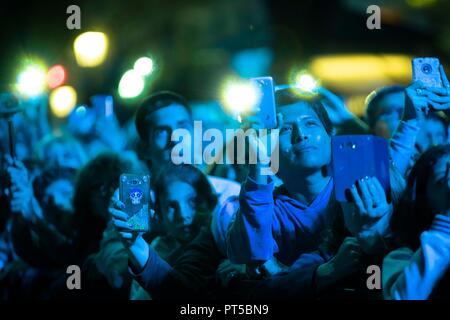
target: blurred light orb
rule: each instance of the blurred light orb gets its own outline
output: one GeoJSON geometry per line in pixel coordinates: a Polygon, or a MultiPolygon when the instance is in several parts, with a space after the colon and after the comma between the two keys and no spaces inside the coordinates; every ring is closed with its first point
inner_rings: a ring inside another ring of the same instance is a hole
{"type": "Polygon", "coordinates": [[[75,107],[77,99],[77,94],[74,88],[70,86],[62,86],[52,91],[50,95],[50,106],[51,110],[56,117],[61,118],[67,117],[72,111],[75,107]]]}
{"type": "Polygon", "coordinates": [[[61,85],[66,81],[67,75],[65,68],[61,65],[56,65],[52,67],[48,70],[47,76],[47,80],[49,88],[53,89],[61,85]]]}
{"type": "Polygon", "coordinates": [[[424,8],[433,5],[438,1],[436,0],[406,0],[406,1],[411,7],[418,8],[424,8]]]}
{"type": "Polygon", "coordinates": [[[147,76],[151,74],[153,70],[154,64],[152,59],[148,57],[141,57],[136,61],[134,65],[134,69],[139,75],[143,76],[147,76]]]}
{"type": "Polygon", "coordinates": [[[43,93],[46,87],[46,72],[45,68],[36,64],[31,64],[26,67],[18,76],[17,81],[17,89],[20,94],[29,97],[34,97],[38,96],[43,93]]]}
{"type": "Polygon", "coordinates": [[[133,69],[134,70],[128,70],[122,77],[119,83],[118,90],[120,97],[127,99],[136,97],[140,95],[143,91],[145,85],[143,77],[137,72],[133,69]]]}
{"type": "Polygon", "coordinates": [[[108,49],[108,38],[104,33],[100,32],[93,32],[92,31],[83,33],[76,38],[74,42],[74,51],[76,60],[80,67],[94,67],[99,65],[103,63],[106,57],[108,49]]]}
{"type": "Polygon", "coordinates": [[[312,75],[311,75],[307,73],[301,73],[297,75],[295,83],[295,87],[303,91],[309,92],[313,92],[317,87],[318,83],[317,82],[312,75]]]}
{"type": "Polygon", "coordinates": [[[222,103],[227,110],[238,114],[245,112],[251,111],[258,103],[261,97],[261,93],[258,87],[253,83],[249,81],[230,81],[224,85],[224,88],[222,94],[222,103]]]}

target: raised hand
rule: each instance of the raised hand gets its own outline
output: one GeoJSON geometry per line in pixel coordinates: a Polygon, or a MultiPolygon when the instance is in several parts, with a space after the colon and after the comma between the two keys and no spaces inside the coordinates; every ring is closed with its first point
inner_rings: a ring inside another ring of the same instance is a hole
{"type": "Polygon", "coordinates": [[[425,114],[427,114],[429,110],[429,105],[427,97],[424,95],[424,91],[427,89],[424,84],[420,81],[415,81],[410,86],[405,89],[405,105],[402,120],[407,121],[415,120],[419,121],[423,120],[425,114]]]}
{"type": "Polygon", "coordinates": [[[316,272],[316,290],[320,291],[332,285],[342,279],[361,269],[363,265],[362,262],[362,249],[357,239],[353,237],[346,237],[344,240],[335,256],[329,261],[319,266],[316,272]]]}
{"type": "Polygon", "coordinates": [[[6,158],[6,162],[8,166],[6,170],[7,170],[8,175],[11,182],[11,193],[10,204],[12,212],[22,214],[23,217],[27,219],[32,219],[33,210],[32,201],[34,196],[31,184],[28,177],[28,171],[22,162],[21,162],[8,156],[6,158]]]}
{"type": "Polygon", "coordinates": [[[130,260],[132,263],[135,270],[139,271],[143,269],[149,257],[149,247],[147,243],[143,238],[143,233],[137,233],[132,229],[132,225],[127,223],[128,215],[124,210],[125,206],[121,201],[117,199],[117,193],[111,198],[109,210],[113,223],[120,235],[122,242],[128,251],[130,260]]]}
{"type": "Polygon", "coordinates": [[[443,69],[442,64],[439,68],[443,84],[443,88],[434,88],[430,87],[423,91],[424,96],[427,97],[430,105],[433,110],[446,110],[450,108],[450,84],[446,76],[444,69],[443,69]]]}

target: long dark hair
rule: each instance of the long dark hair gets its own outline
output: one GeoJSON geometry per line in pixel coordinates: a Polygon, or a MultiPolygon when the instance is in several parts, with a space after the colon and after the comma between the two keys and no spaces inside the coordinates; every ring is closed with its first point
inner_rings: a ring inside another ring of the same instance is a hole
{"type": "Polygon", "coordinates": [[[446,144],[432,147],[422,154],[412,169],[409,176],[405,193],[401,199],[398,212],[395,212],[391,220],[391,228],[396,236],[396,241],[399,245],[408,247],[415,251],[420,244],[420,234],[431,227],[432,222],[436,213],[432,211],[427,198],[427,186],[429,179],[432,175],[432,171],[435,164],[444,156],[450,154],[450,144],[446,144]]]}
{"type": "Polygon", "coordinates": [[[99,155],[86,164],[78,174],[75,188],[74,203],[75,214],[74,218],[76,230],[78,234],[77,240],[81,257],[97,250],[104,231],[109,220],[109,215],[106,205],[105,212],[95,212],[91,200],[94,195],[101,192],[106,201],[112,197],[114,190],[118,188],[120,174],[126,172],[134,172],[138,170],[136,164],[133,160],[112,152],[106,152],[99,155]]]}

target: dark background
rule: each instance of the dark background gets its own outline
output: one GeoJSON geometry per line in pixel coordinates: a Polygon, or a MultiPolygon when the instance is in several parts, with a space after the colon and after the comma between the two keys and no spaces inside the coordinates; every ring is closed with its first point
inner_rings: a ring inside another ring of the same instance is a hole
{"type": "Polygon", "coordinates": [[[275,53],[270,73],[281,82],[285,81],[291,67],[305,65],[313,55],[332,53],[404,53],[412,55],[437,55],[445,65],[450,59],[450,0],[398,0],[386,1],[364,0],[343,0],[337,1],[315,0],[282,1],[268,0],[193,0],[136,0],[122,1],[100,0],[81,1],[58,1],[44,2],[2,1],[0,5],[0,84],[3,90],[9,88],[15,81],[20,60],[30,55],[42,58],[48,66],[60,63],[67,67],[69,75],[68,83],[76,87],[81,101],[98,92],[115,94],[121,75],[130,68],[137,57],[150,53],[158,63],[158,72],[148,92],[162,88],[168,88],[180,92],[190,99],[199,100],[213,99],[217,97],[217,89],[225,74],[230,71],[230,58],[237,51],[248,48],[271,47],[275,53]],[[77,67],[72,50],[73,41],[78,34],[88,30],[103,31],[108,35],[110,42],[108,58],[104,64],[91,70],[77,67]],[[380,5],[382,9],[382,30],[368,30],[366,26],[366,7],[372,4],[380,5]],[[76,3],[81,9],[81,30],[67,30],[66,25],[66,7],[76,3]],[[410,5],[417,2],[430,4],[420,8],[410,5]]]}

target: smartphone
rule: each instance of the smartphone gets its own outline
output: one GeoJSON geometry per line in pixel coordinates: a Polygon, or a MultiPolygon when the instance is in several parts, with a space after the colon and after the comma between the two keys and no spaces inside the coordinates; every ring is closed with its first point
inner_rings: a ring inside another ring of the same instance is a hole
{"type": "Polygon", "coordinates": [[[96,95],[91,97],[91,102],[93,109],[95,112],[98,118],[108,118],[112,116],[114,111],[113,108],[113,97],[109,95],[96,95]]]}
{"type": "Polygon", "coordinates": [[[412,69],[413,81],[417,81],[419,80],[424,83],[425,86],[430,87],[443,87],[443,83],[441,77],[439,69],[440,65],[439,59],[430,57],[424,57],[422,58],[416,58],[412,60],[412,69]]]}
{"type": "Polygon", "coordinates": [[[254,108],[254,110],[257,110],[256,115],[260,120],[264,128],[268,129],[272,129],[276,128],[277,124],[276,117],[275,94],[273,78],[271,77],[260,77],[256,78],[252,78],[250,79],[257,89],[260,96],[259,102],[254,108]]]}
{"type": "Polygon", "coordinates": [[[389,158],[388,149],[388,141],[383,138],[370,135],[343,135],[341,136],[336,136],[332,138],[332,173],[334,182],[335,194],[336,200],[340,202],[349,202],[352,198],[350,192],[351,187],[357,180],[368,176],[377,178],[385,191],[389,200],[390,198],[389,158]]]}
{"type": "Polygon", "coordinates": [[[145,232],[149,231],[149,208],[150,186],[150,175],[140,175],[123,173],[120,177],[119,194],[119,200],[125,204],[125,208],[124,210],[128,215],[127,223],[132,225],[133,231],[141,232],[145,232]]]}

